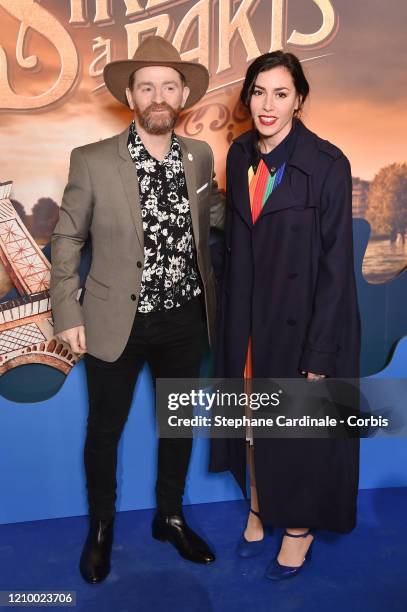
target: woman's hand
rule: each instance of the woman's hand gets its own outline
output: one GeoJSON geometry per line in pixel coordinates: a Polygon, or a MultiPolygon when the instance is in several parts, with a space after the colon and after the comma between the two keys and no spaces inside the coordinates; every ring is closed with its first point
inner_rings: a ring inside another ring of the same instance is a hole
{"type": "Polygon", "coordinates": [[[322,374],[314,374],[316,373],[302,371],[302,374],[307,376],[305,377],[310,380],[318,380],[326,377],[326,375],[322,374]]]}

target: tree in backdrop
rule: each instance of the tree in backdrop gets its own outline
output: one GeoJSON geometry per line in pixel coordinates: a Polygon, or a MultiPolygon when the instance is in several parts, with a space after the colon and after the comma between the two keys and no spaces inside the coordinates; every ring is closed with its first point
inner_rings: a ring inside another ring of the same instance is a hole
{"type": "Polygon", "coordinates": [[[38,199],[37,203],[33,206],[32,213],[31,229],[33,237],[41,239],[48,242],[57,222],[59,214],[59,208],[55,201],[51,198],[43,197],[38,199]]]}
{"type": "Polygon", "coordinates": [[[400,233],[404,238],[407,228],[407,163],[394,163],[381,169],[376,175],[370,185],[368,196],[368,206],[366,214],[367,219],[371,225],[373,236],[387,236],[393,239],[400,233]]]}
{"type": "Polygon", "coordinates": [[[27,215],[23,204],[17,200],[14,199],[10,199],[10,201],[19,216],[25,225],[27,225],[27,215]]]}

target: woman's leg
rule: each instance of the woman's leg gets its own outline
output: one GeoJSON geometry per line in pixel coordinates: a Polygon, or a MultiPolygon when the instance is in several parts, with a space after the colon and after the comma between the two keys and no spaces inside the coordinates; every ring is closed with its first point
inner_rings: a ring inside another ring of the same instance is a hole
{"type": "MultiPolygon", "coordinates": [[[[247,443],[247,463],[249,468],[251,499],[251,508],[258,513],[259,509],[257,491],[255,477],[253,446],[247,443]]],[[[244,533],[244,536],[247,541],[254,541],[261,540],[264,535],[263,526],[261,520],[256,515],[251,512],[249,512],[248,520],[246,529],[244,533]]]]}
{"type": "MultiPolygon", "coordinates": [[[[314,536],[311,534],[303,538],[294,538],[284,535],[278,557],[278,562],[282,565],[297,567],[301,566],[308,549],[313,540],[314,536]]],[[[254,446],[247,443],[247,461],[249,468],[251,499],[251,508],[258,513],[259,508],[256,483],[254,461],[254,446]]],[[[249,541],[262,540],[264,533],[262,521],[250,511],[246,529],[244,533],[245,539],[249,541]]],[[[288,533],[298,535],[306,532],[308,528],[287,528],[288,533]]]]}
{"type": "MultiPolygon", "coordinates": [[[[312,542],[314,537],[312,534],[308,534],[305,538],[297,537],[295,538],[284,535],[279,553],[277,559],[278,562],[282,565],[293,567],[298,567],[302,565],[306,554],[312,542]]],[[[306,532],[308,528],[286,528],[289,534],[299,535],[306,532]]]]}

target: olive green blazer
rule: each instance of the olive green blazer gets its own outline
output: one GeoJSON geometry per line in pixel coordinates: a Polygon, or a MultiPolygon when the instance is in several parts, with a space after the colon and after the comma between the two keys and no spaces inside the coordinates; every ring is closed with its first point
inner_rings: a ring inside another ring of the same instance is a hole
{"type": "MultiPolygon", "coordinates": [[[[123,132],[108,139],[76,148],[71,153],[69,176],[64,192],[58,221],[51,239],[51,258],[52,262],[50,291],[55,334],[84,323],[88,353],[106,361],[115,361],[123,351],[129,337],[137,307],[144,261],[144,241],[136,167],[127,149],[128,131],[128,127],[123,132]],[[90,270],[86,280],[83,304],[78,302],[80,251],[90,234],[92,245],[92,257],[90,270]]],[[[203,283],[209,343],[213,345],[215,334],[215,318],[216,306],[215,279],[210,257],[209,240],[209,227],[213,226],[222,229],[224,222],[225,202],[214,178],[214,163],[212,150],[206,142],[178,136],[182,151],[199,272],[203,283]]]]}

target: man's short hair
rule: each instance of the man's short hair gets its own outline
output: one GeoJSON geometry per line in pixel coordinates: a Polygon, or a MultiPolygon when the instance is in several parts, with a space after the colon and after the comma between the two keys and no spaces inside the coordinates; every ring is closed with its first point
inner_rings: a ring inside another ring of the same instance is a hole
{"type": "MultiPolygon", "coordinates": [[[[136,70],[132,72],[129,78],[128,88],[132,91],[134,85],[135,77],[137,70],[136,70]]],[[[182,73],[177,70],[181,78],[182,86],[184,86],[186,85],[186,81],[185,77],[182,73]]]]}

